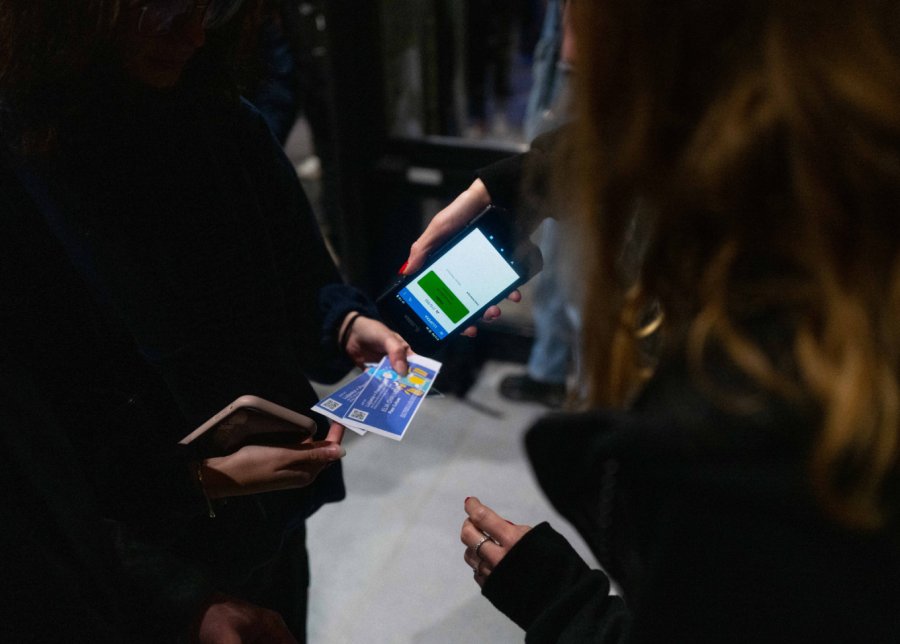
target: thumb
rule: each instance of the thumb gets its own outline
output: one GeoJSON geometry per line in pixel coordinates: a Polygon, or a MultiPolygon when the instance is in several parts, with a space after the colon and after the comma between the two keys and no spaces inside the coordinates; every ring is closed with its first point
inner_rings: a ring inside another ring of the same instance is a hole
{"type": "Polygon", "coordinates": [[[410,352],[410,345],[397,334],[396,338],[391,338],[387,343],[387,354],[392,367],[399,375],[404,376],[407,374],[409,368],[407,360],[407,357],[410,352]]]}
{"type": "Polygon", "coordinates": [[[426,230],[420,238],[410,246],[410,252],[406,261],[397,272],[401,275],[409,275],[414,273],[422,267],[434,243],[432,239],[433,237],[430,231],[426,230]]]}
{"type": "Polygon", "coordinates": [[[345,432],[345,427],[336,422],[332,422],[327,435],[325,441],[341,445],[345,432]]]}
{"type": "Polygon", "coordinates": [[[470,519],[474,519],[474,514],[480,509],[485,507],[477,497],[472,496],[466,498],[464,502],[464,508],[466,512],[470,519]]]}
{"type": "Polygon", "coordinates": [[[307,464],[312,462],[327,463],[339,460],[346,455],[346,449],[340,444],[327,441],[317,441],[312,443],[305,445],[303,450],[297,450],[293,459],[294,463],[301,465],[307,464]]]}

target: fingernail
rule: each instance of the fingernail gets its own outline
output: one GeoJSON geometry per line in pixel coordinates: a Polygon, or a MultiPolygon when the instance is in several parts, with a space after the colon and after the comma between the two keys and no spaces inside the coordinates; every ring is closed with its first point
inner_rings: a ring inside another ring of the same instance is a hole
{"type": "Polygon", "coordinates": [[[464,503],[471,499],[472,498],[471,496],[467,496],[465,499],[464,503]]]}
{"type": "Polygon", "coordinates": [[[400,275],[404,275],[409,262],[407,261],[402,265],[398,271],[399,276],[400,275]]]}
{"type": "Polygon", "coordinates": [[[342,446],[336,446],[331,449],[331,455],[337,458],[343,458],[346,454],[346,449],[342,446]]]}
{"type": "Polygon", "coordinates": [[[505,521],[510,525],[514,525],[512,526],[516,525],[512,522],[508,520],[505,521]]]}

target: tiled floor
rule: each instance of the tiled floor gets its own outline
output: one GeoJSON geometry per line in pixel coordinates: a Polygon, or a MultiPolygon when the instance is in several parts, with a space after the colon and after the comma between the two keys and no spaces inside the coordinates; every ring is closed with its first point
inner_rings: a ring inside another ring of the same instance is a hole
{"type": "Polygon", "coordinates": [[[363,437],[348,432],[344,465],[349,498],[319,511],[307,524],[312,573],[309,624],[310,641],[314,644],[497,643],[523,641],[523,632],[482,598],[464,560],[458,532],[464,517],[462,506],[465,497],[473,494],[515,522],[532,523],[547,520],[569,537],[590,562],[584,546],[568,525],[550,509],[535,483],[524,456],[521,438],[528,425],[546,410],[538,405],[505,402],[496,392],[500,379],[512,371],[521,371],[521,365],[488,363],[467,397],[473,404],[451,397],[427,399],[401,443],[369,434],[363,437]]]}

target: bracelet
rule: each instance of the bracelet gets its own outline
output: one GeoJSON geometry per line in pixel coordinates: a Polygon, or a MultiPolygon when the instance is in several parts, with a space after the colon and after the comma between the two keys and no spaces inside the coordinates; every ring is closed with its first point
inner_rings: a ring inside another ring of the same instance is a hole
{"type": "Polygon", "coordinates": [[[206,502],[209,518],[215,518],[216,516],[212,502],[207,493],[203,479],[202,470],[203,463],[201,461],[196,464],[196,475],[201,491],[206,502]]]}
{"type": "Polygon", "coordinates": [[[357,311],[350,318],[340,336],[339,343],[340,349],[345,352],[352,328],[357,319],[363,315],[357,311]]]}

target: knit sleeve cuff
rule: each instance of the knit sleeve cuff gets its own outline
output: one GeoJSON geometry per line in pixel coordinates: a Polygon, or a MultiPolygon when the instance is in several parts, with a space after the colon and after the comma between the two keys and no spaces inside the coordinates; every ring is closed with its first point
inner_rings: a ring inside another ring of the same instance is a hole
{"type": "Polygon", "coordinates": [[[561,534],[554,530],[544,521],[525,534],[487,578],[482,590],[483,595],[501,611],[525,630],[543,613],[556,603],[566,590],[580,578],[592,571],[561,534]]]}

